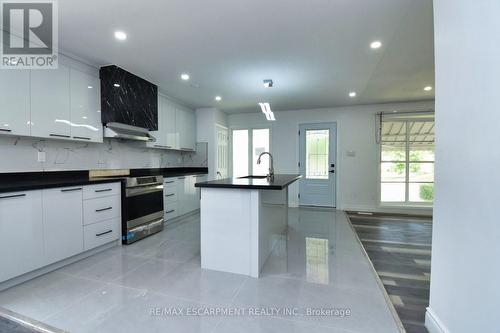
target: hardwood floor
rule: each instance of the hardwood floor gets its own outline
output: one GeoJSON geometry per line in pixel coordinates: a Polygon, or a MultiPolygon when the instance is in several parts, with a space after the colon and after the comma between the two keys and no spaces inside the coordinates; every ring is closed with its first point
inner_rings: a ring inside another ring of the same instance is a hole
{"type": "Polygon", "coordinates": [[[430,271],[432,229],[432,218],[427,218],[397,215],[360,215],[348,211],[348,216],[385,288],[405,328],[408,333],[428,333],[424,325],[426,308],[429,302],[430,271]]]}

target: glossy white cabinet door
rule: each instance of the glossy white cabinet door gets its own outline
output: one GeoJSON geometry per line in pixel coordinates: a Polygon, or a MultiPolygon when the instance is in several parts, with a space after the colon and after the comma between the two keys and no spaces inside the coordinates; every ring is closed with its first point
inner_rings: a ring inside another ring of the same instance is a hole
{"type": "Polygon", "coordinates": [[[83,251],[83,216],[82,207],[83,195],[82,186],[74,186],[76,187],[60,188],[42,190],[43,208],[43,230],[45,253],[45,264],[53,263],[77,254],[83,251]]]}
{"type": "Polygon", "coordinates": [[[177,207],[178,215],[182,215],[187,213],[189,211],[188,202],[188,197],[185,190],[186,186],[186,182],[187,178],[184,176],[180,177],[178,177],[176,181],[177,187],[177,207]]]}
{"type": "Polygon", "coordinates": [[[42,70],[35,70],[31,71],[31,119],[32,125],[31,136],[41,137],[66,139],[70,139],[71,135],[70,98],[70,72],[69,68],[59,63],[58,69],[42,70]]]}
{"type": "MultiPolygon", "coordinates": [[[[199,209],[200,207],[201,193],[201,189],[196,187],[193,188],[195,188],[194,209],[199,209]]],[[[206,175],[198,175],[194,176],[194,182],[193,187],[196,183],[203,182],[204,182],[208,180],[208,176],[206,175]]]]}
{"type": "Polygon", "coordinates": [[[30,136],[30,70],[17,70],[1,70],[0,77],[0,134],[6,134],[26,136],[30,136]]]}
{"type": "Polygon", "coordinates": [[[178,136],[176,129],[176,109],[175,105],[166,99],[161,102],[163,102],[164,113],[165,117],[164,122],[165,120],[164,126],[166,134],[166,145],[174,149],[179,149],[178,136]]]}
{"type": "Polygon", "coordinates": [[[70,73],[70,78],[71,114],[70,118],[71,122],[71,135],[73,139],[78,140],[103,143],[103,128],[101,120],[100,93],[100,82],[99,78],[90,75],[71,68],[70,73]]]}
{"type": "Polygon", "coordinates": [[[147,145],[148,147],[157,148],[161,148],[165,149],[169,148],[167,145],[167,135],[165,125],[166,125],[166,121],[165,99],[162,95],[158,95],[158,131],[150,131],[151,135],[156,138],[156,142],[148,142],[147,145]]]}
{"type": "Polygon", "coordinates": [[[42,264],[43,254],[42,203],[41,190],[33,191],[9,193],[0,193],[0,233],[2,240],[0,243],[0,282],[28,272],[37,268],[42,264]]]}
{"type": "Polygon", "coordinates": [[[179,149],[184,150],[195,150],[196,134],[196,122],[195,115],[194,111],[188,109],[184,107],[178,107],[176,110],[176,130],[178,134],[179,140],[179,149]]]}

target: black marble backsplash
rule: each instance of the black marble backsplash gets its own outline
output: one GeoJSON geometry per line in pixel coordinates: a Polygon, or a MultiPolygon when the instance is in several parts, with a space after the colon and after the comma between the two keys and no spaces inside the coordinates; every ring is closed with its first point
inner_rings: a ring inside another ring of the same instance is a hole
{"type": "Polygon", "coordinates": [[[101,87],[101,117],[104,124],[111,122],[116,122],[124,124],[146,128],[150,130],[158,130],[158,87],[151,83],[114,65],[101,67],[100,71],[101,87]]]}

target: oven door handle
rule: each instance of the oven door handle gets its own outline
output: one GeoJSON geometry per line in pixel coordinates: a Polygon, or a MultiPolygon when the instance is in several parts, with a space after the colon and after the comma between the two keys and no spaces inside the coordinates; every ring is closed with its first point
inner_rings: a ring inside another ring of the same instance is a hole
{"type": "Polygon", "coordinates": [[[154,186],[132,188],[126,189],[126,197],[131,197],[152,193],[159,192],[163,193],[163,185],[156,185],[154,186]]]}

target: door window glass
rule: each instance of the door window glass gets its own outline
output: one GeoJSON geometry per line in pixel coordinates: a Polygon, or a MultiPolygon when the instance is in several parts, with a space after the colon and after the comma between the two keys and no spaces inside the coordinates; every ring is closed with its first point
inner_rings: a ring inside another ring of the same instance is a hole
{"type": "Polygon", "coordinates": [[[311,179],[328,179],[329,147],[329,132],[328,128],[323,130],[306,130],[306,178],[311,179]]]}

